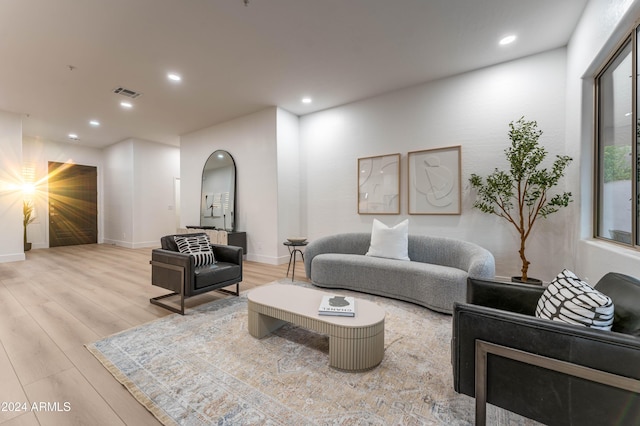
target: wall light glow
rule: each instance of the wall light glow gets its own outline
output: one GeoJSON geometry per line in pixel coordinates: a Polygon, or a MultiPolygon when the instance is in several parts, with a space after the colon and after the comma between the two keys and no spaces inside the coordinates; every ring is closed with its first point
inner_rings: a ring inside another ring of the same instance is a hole
{"type": "Polygon", "coordinates": [[[22,189],[23,193],[28,195],[36,193],[35,192],[35,185],[32,183],[24,183],[22,187],[22,189]]]}

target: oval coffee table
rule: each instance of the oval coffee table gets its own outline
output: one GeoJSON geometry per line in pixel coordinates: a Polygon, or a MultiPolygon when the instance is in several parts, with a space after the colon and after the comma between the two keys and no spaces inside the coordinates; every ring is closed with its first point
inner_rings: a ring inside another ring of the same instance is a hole
{"type": "Polygon", "coordinates": [[[330,366],[339,369],[353,371],[370,369],[381,363],[384,353],[384,327],[385,311],[374,303],[359,299],[355,300],[355,317],[347,317],[318,315],[318,309],[323,295],[330,295],[330,292],[311,289],[295,285],[273,284],[253,289],[248,295],[248,329],[250,334],[257,338],[263,338],[286,323],[297,325],[329,336],[330,366]]]}

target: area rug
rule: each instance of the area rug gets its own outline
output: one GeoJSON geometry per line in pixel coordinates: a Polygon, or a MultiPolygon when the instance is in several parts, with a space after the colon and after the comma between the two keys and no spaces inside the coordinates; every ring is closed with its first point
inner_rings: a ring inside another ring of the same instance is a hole
{"type": "MultiPolygon", "coordinates": [[[[175,314],[103,339],[86,346],[131,394],[165,425],[415,425],[472,425],[474,421],[474,399],[453,391],[450,357],[451,316],[437,313],[410,303],[345,291],[330,291],[335,294],[347,294],[373,301],[386,309],[384,361],[377,367],[365,372],[343,372],[329,367],[328,337],[288,324],[264,339],[255,339],[247,333],[247,294],[209,303],[188,311],[185,316],[175,314]]],[[[529,425],[535,422],[489,405],[487,425],[529,425]]],[[[294,283],[290,285],[310,285],[305,283],[294,283]]]]}

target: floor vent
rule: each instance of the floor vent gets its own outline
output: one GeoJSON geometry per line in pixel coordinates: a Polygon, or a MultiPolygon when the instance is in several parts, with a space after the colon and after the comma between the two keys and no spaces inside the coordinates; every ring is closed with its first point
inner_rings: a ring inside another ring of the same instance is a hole
{"type": "Polygon", "coordinates": [[[113,93],[122,95],[123,96],[130,98],[136,98],[142,95],[141,93],[128,89],[121,87],[119,87],[115,89],[114,88],[113,93]]]}

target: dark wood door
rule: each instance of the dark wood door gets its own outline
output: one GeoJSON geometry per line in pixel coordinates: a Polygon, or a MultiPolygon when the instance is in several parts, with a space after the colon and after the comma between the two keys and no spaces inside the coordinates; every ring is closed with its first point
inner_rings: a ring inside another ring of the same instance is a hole
{"type": "Polygon", "coordinates": [[[49,190],[49,247],[97,243],[97,167],[65,163],[49,162],[48,168],[49,176],[48,182],[49,190]]]}

